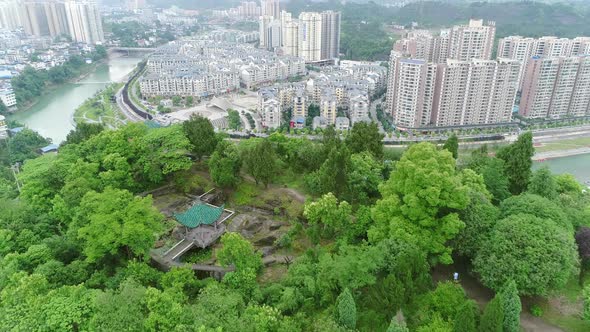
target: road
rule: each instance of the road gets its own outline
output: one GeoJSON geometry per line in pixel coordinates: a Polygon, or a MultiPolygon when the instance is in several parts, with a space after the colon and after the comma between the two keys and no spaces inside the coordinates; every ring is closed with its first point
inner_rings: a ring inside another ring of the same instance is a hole
{"type": "Polygon", "coordinates": [[[124,103],[122,95],[123,87],[116,93],[116,102],[119,109],[122,113],[129,121],[136,122],[141,122],[145,120],[142,118],[134,112],[133,111],[129,106],[124,103]]]}
{"type": "Polygon", "coordinates": [[[371,103],[369,108],[370,116],[371,119],[378,124],[379,130],[382,134],[386,133],[383,127],[381,122],[379,121],[377,116],[376,109],[377,105],[381,104],[383,101],[385,97],[383,95],[382,97],[372,102],[371,103]]]}

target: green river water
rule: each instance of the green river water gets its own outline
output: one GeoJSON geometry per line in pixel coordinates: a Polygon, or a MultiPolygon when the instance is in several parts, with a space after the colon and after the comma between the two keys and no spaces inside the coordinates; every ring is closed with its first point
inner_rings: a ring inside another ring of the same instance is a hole
{"type": "Polygon", "coordinates": [[[44,95],[39,99],[38,103],[26,111],[15,113],[11,118],[40,133],[42,136],[50,138],[57,144],[61,143],[69,132],[74,127],[72,117],[76,108],[81,105],[84,101],[102,89],[111,82],[119,82],[123,80],[128,73],[132,71],[135,66],[142,59],[131,57],[116,57],[98,65],[89,75],[77,82],[64,84],[44,95]]]}
{"type": "MultiPolygon", "coordinates": [[[[583,155],[578,155],[566,157],[551,159],[541,162],[535,162],[533,168],[536,169],[545,165],[549,167],[552,172],[558,174],[569,173],[575,176],[580,182],[585,183],[586,181],[590,181],[590,154],[581,154],[583,155]]],[[[590,186],[590,183],[585,185],[590,186]]]]}

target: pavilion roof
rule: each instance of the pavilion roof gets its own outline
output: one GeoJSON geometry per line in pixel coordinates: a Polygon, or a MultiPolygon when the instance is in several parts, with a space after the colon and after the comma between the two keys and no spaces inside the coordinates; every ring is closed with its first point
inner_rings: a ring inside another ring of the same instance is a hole
{"type": "Polygon", "coordinates": [[[218,207],[211,205],[207,204],[197,203],[190,208],[186,211],[182,213],[174,214],[174,216],[178,222],[187,227],[191,228],[195,228],[201,225],[210,225],[217,221],[222,214],[224,210],[224,206],[218,207]]]}

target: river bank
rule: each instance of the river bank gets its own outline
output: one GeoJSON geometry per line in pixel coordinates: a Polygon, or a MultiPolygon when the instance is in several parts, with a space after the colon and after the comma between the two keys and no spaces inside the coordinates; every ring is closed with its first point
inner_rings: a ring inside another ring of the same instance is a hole
{"type": "Polygon", "coordinates": [[[27,110],[10,114],[9,119],[17,121],[38,132],[45,137],[51,138],[54,143],[58,144],[62,142],[70,131],[74,128],[72,117],[76,109],[87,100],[113,82],[121,82],[129,72],[133,70],[141,58],[123,57],[116,57],[95,65],[85,76],[73,82],[69,82],[58,86],[40,97],[37,103],[27,110]]]}
{"type": "Polygon", "coordinates": [[[590,147],[582,147],[580,148],[576,148],[563,150],[543,152],[537,153],[532,157],[533,161],[543,161],[551,159],[567,157],[586,154],[590,154],[590,147]]]}

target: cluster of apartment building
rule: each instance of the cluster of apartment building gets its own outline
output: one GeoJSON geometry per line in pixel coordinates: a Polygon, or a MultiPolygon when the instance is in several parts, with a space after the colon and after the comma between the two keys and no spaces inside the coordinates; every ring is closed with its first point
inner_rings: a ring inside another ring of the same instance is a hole
{"type": "Polygon", "coordinates": [[[212,15],[215,17],[231,17],[243,19],[250,19],[257,20],[261,16],[273,16],[276,14],[277,18],[280,11],[280,5],[279,0],[261,0],[260,3],[253,1],[242,1],[239,6],[227,9],[228,10],[213,10],[212,15]]]}
{"type": "Polygon", "coordinates": [[[322,128],[328,125],[334,125],[337,129],[344,130],[348,129],[350,125],[360,121],[370,121],[369,110],[371,96],[378,90],[383,88],[386,83],[387,69],[379,64],[367,63],[348,62],[340,66],[329,66],[322,68],[322,72],[314,73],[308,81],[302,82],[276,84],[259,90],[258,111],[262,118],[263,127],[276,128],[281,125],[281,114],[291,111],[290,127],[304,128],[310,105],[319,107],[319,115],[314,118],[312,124],[313,128],[322,128]],[[343,116],[337,116],[340,110],[343,116]]]}
{"type": "Polygon", "coordinates": [[[519,114],[529,118],[554,118],[573,117],[590,115],[590,37],[577,37],[572,39],[555,37],[527,38],[519,36],[511,36],[500,40],[498,46],[498,56],[517,60],[523,63],[519,79],[519,87],[521,91],[521,96],[519,106],[519,114]]]}
{"type": "Polygon", "coordinates": [[[174,42],[159,48],[148,60],[146,73],[140,80],[140,89],[143,96],[192,96],[200,98],[226,93],[244,87],[250,89],[266,84],[304,74],[306,70],[304,61],[299,58],[288,56],[281,56],[246,44],[216,41],[212,39],[199,39],[174,42]]]}
{"type": "Polygon", "coordinates": [[[548,118],[589,115],[590,102],[590,71],[587,67],[590,62],[584,55],[590,53],[590,38],[582,37],[571,39],[553,37],[529,38],[514,36],[500,39],[496,59],[492,59],[496,23],[471,20],[468,24],[443,30],[435,37],[430,31],[414,30],[395,43],[391,53],[386,108],[393,118],[396,125],[402,128],[494,124],[510,122],[520,93],[519,113],[525,117],[548,118]]]}
{"type": "Polygon", "coordinates": [[[36,36],[49,36],[54,37],[62,35],[68,35],[75,41],[90,44],[100,43],[104,41],[104,36],[101,18],[96,2],[92,0],[0,0],[0,28],[15,29],[22,27],[26,33],[36,36]]]}
{"type": "Polygon", "coordinates": [[[335,11],[313,12],[303,12],[295,19],[290,12],[279,11],[279,0],[266,1],[273,4],[271,12],[264,12],[259,21],[260,35],[260,47],[287,55],[302,57],[308,63],[330,62],[339,57],[340,45],[341,13],[335,11]]]}

